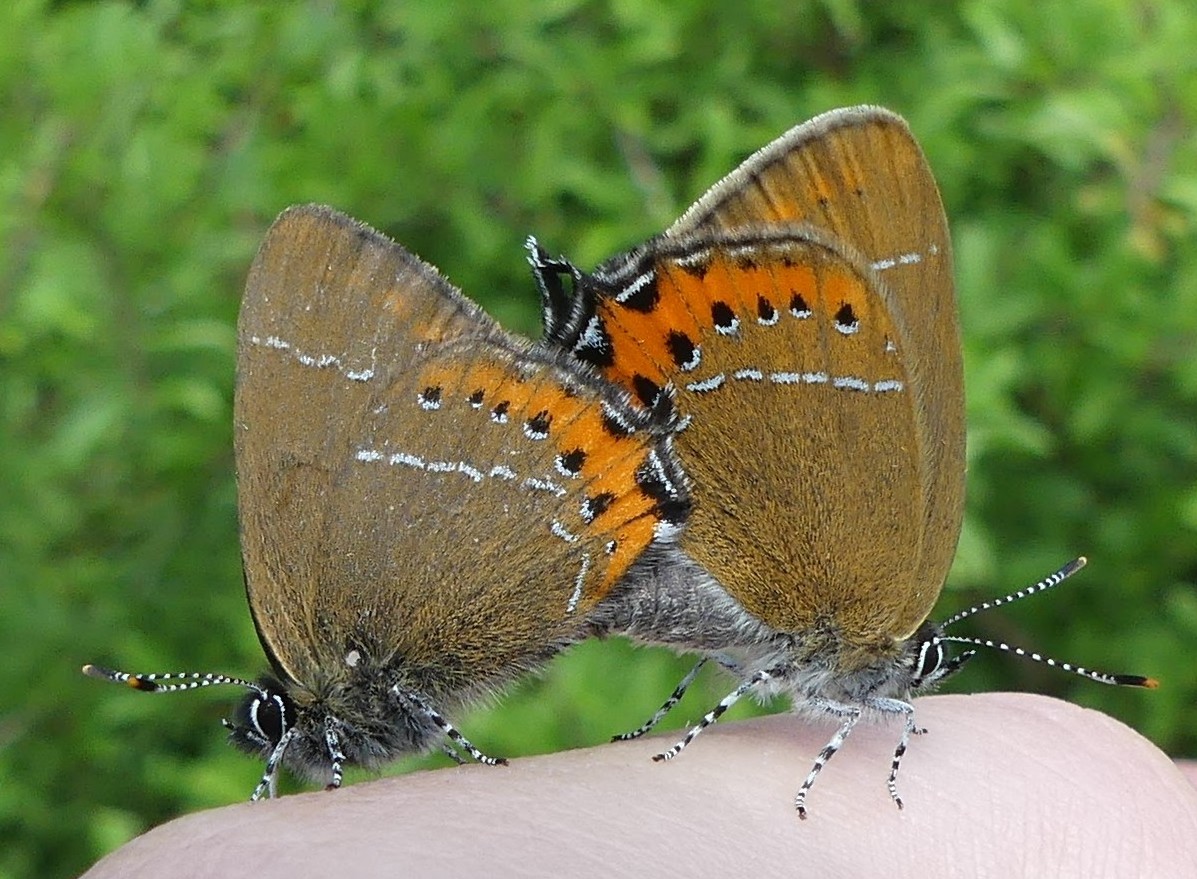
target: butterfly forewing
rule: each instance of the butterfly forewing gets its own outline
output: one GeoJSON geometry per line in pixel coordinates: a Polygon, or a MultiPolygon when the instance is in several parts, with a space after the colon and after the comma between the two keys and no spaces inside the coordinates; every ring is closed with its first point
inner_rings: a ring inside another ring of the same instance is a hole
{"type": "Polygon", "coordinates": [[[916,560],[907,548],[922,541],[924,496],[918,463],[908,452],[918,439],[903,330],[890,316],[874,271],[807,228],[779,224],[767,234],[714,235],[674,244],[664,240],[595,274],[605,288],[590,304],[599,332],[579,335],[573,350],[613,379],[640,390],[642,403],[668,383],[676,387],[676,409],[687,425],[676,437],[676,450],[694,485],[695,507],[680,541],[681,547],[725,585],[746,608],[780,631],[808,631],[822,619],[838,618],[849,644],[891,638],[919,625],[937,588],[917,584],[916,560]],[[912,584],[865,608],[853,607],[853,596],[878,581],[912,584]],[[871,511],[862,524],[859,510],[871,511]]]}
{"type": "MultiPolygon", "coordinates": [[[[326,209],[309,207],[290,210],[274,225],[251,271],[241,318],[235,422],[243,547],[250,605],[265,647],[286,677],[306,684],[354,650],[408,669],[410,685],[437,699],[475,687],[541,659],[575,635],[583,615],[655,537],[663,517],[659,487],[638,477],[665,449],[658,429],[614,392],[559,362],[559,355],[533,349],[502,332],[430,268],[382,236],[326,209]]],[[[680,475],[674,486],[685,503],[680,475]]]]}
{"type": "Polygon", "coordinates": [[[963,514],[965,438],[962,365],[952,275],[950,237],[938,189],[923,153],[903,119],[875,106],[833,110],[794,128],[758,152],[708,192],[669,229],[665,236],[683,240],[723,230],[767,227],[778,222],[799,221],[825,231],[847,248],[858,252],[884,283],[879,289],[895,321],[904,327],[910,341],[907,361],[917,407],[922,479],[928,497],[920,576],[938,591],[953,557],[963,514]]]}

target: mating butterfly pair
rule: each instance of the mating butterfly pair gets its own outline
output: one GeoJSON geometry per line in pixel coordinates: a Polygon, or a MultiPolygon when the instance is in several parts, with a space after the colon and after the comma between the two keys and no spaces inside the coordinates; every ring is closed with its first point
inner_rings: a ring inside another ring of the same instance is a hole
{"type": "MultiPolygon", "coordinates": [[[[492,764],[441,713],[498,688],[588,634],[623,634],[717,658],[741,683],[664,758],[673,756],[742,695],[754,689],[789,691],[804,709],[836,717],[841,725],[798,790],[798,813],[818,772],[862,715],[900,715],[904,722],[888,782],[895,802],[898,762],[915,727],[909,694],[939,681],[971,654],[947,659],[942,629],[926,622],[955,552],[963,505],[964,433],[962,373],[946,220],[929,167],[903,120],[885,110],[864,107],[827,113],[781,136],[722,181],[660,237],[587,275],[530,243],[531,263],[544,302],[545,340],[533,344],[506,333],[429,266],[374,231],[324,207],[294,207],[275,221],[251,269],[240,315],[234,425],[243,557],[249,605],[273,674],[258,683],[222,675],[132,675],[87,665],[88,674],[157,693],[227,683],[249,689],[230,727],[233,742],[267,759],[254,799],[274,789],[280,764],[338,787],[346,763],[370,767],[445,739],[476,760],[492,764]]],[[[1035,587],[1048,589],[1080,567],[1081,560],[1035,587]]],[[[644,729],[680,699],[692,673],[644,729]]],[[[1145,678],[1094,676],[1111,683],[1149,684],[1145,678]]]]}

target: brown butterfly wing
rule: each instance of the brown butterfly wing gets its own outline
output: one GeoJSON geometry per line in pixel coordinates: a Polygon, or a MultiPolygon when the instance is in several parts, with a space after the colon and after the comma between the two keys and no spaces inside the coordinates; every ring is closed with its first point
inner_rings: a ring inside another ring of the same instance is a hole
{"type": "Polygon", "coordinates": [[[605,289],[594,301],[592,332],[580,336],[573,352],[636,389],[646,405],[665,384],[675,385],[677,411],[688,423],[674,441],[680,461],[693,481],[694,508],[679,544],[755,615],[781,632],[809,633],[822,629],[851,646],[883,650],[921,624],[940,584],[919,584],[916,547],[921,539],[924,517],[916,419],[904,330],[891,318],[874,271],[807,228],[778,224],[767,232],[701,237],[675,244],[663,239],[593,279],[605,289]]]}
{"type": "Polygon", "coordinates": [[[687,240],[706,234],[796,221],[811,225],[862,256],[877,272],[889,310],[910,339],[905,354],[917,403],[918,445],[927,505],[919,578],[928,585],[928,613],[953,559],[963,514],[965,457],[963,372],[953,283],[950,238],[941,199],[927,160],[903,119],[883,108],[863,106],[831,111],[794,128],[759,151],[712,188],[665,233],[668,239],[687,240]]]}
{"type": "Polygon", "coordinates": [[[549,355],[511,339],[431,268],[384,237],[325,207],[289,209],[273,225],[250,272],[240,319],[235,435],[243,552],[249,601],[263,643],[280,673],[310,688],[328,683],[353,649],[396,667],[408,685],[441,700],[490,686],[545,657],[574,636],[587,609],[599,600],[656,535],[664,518],[684,512],[686,494],[655,428],[620,399],[549,355]]]}

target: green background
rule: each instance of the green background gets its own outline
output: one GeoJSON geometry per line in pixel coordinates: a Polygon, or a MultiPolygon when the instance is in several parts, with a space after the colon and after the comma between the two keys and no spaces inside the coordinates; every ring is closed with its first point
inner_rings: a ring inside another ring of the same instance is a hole
{"type": "MultiPolygon", "coordinates": [[[[387,232],[435,264],[515,331],[537,333],[536,304],[521,245],[529,232],[586,267],[657,232],[741,158],[800,120],[838,105],[879,102],[907,116],[937,172],[953,228],[966,359],[970,437],[967,523],[941,612],[1032,582],[1075,554],[1088,554],[1091,567],[1059,592],[972,621],[967,628],[1090,666],[1158,675],[1158,692],[1118,691],[994,653],[976,661],[952,685],[958,689],[1017,688],[1065,696],[1122,717],[1173,755],[1197,756],[1197,491],[1197,243],[1197,24],[1191,0],[788,2],[331,3],[54,3],[13,0],[0,5],[0,566],[0,876],[67,876],[145,828],[181,813],[243,799],[259,778],[260,765],[225,746],[218,722],[236,693],[146,697],[82,678],[77,667],[92,659],[139,671],[216,670],[253,675],[265,666],[242,596],[230,435],[236,311],[246,268],[270,220],[290,202],[326,201],[387,232]]],[[[599,743],[648,714],[689,663],[617,643],[583,645],[491,709],[459,717],[461,728],[486,751],[515,755],[599,743]]],[[[730,685],[714,673],[669,721],[693,719],[730,685]]],[[[796,783],[813,755],[792,755],[796,783]]]]}

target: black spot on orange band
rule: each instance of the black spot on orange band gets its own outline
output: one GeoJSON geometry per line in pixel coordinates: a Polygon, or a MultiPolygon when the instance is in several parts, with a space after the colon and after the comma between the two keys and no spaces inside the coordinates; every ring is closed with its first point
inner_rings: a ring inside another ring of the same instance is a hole
{"type": "Polygon", "coordinates": [[[586,327],[581,333],[573,350],[574,355],[579,359],[600,369],[611,367],[614,363],[614,349],[609,335],[603,322],[597,315],[593,315],[586,327]]]}
{"type": "Polygon", "coordinates": [[[720,301],[716,301],[712,303],[711,311],[713,323],[716,329],[726,333],[734,329],[736,321],[736,316],[734,311],[726,302],[720,301]]]}
{"type": "Polygon", "coordinates": [[[654,381],[640,374],[635,374],[632,379],[633,388],[638,399],[648,408],[654,408],[661,393],[661,387],[654,381]]]}
{"type": "Polygon", "coordinates": [[[525,432],[531,439],[544,439],[548,437],[552,416],[547,410],[542,410],[525,422],[525,432]]]}
{"type": "Polygon", "coordinates": [[[583,501],[581,512],[583,520],[588,524],[592,522],[609,508],[613,502],[615,498],[614,494],[607,492],[603,492],[583,501]]]}
{"type": "Polygon", "coordinates": [[[666,344],[671,357],[677,367],[683,370],[693,369],[697,364],[695,358],[695,346],[693,341],[684,333],[672,329],[667,336],[666,344]]]}
{"type": "Polygon", "coordinates": [[[844,303],[837,311],[835,315],[835,322],[842,328],[850,330],[856,328],[858,324],[858,319],[850,303],[844,303]]]}
{"type": "Polygon", "coordinates": [[[688,515],[691,507],[689,499],[680,483],[681,475],[670,468],[662,459],[654,455],[644,462],[635,473],[637,484],[643,493],[653,501],[659,518],[672,524],[682,524],[688,515]]]}
{"type": "Polygon", "coordinates": [[[773,305],[763,296],[758,296],[757,303],[757,309],[758,319],[763,323],[770,324],[776,321],[778,316],[777,312],[773,305]]]}
{"type": "Polygon", "coordinates": [[[626,308],[642,313],[651,313],[656,307],[660,299],[660,295],[655,273],[641,275],[634,279],[631,285],[622,291],[616,293],[616,300],[626,308]],[[634,284],[636,289],[631,289],[634,284]]]}
{"type": "Polygon", "coordinates": [[[557,460],[560,468],[571,475],[579,475],[587,457],[586,452],[580,448],[576,448],[568,452],[562,453],[557,460]]]}

